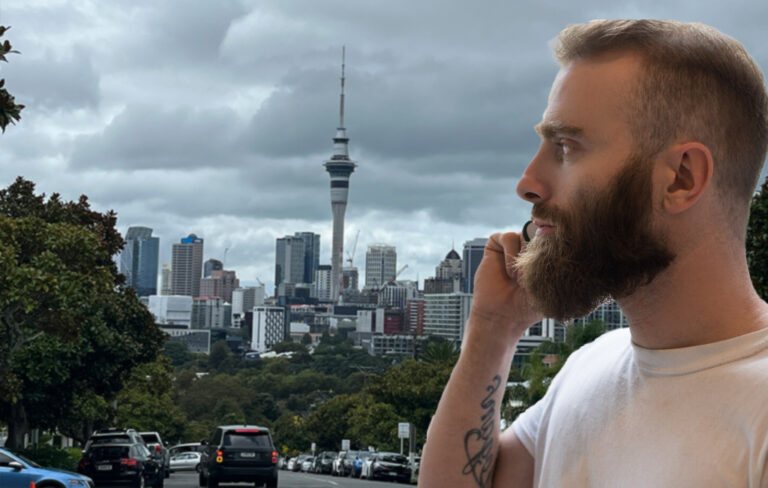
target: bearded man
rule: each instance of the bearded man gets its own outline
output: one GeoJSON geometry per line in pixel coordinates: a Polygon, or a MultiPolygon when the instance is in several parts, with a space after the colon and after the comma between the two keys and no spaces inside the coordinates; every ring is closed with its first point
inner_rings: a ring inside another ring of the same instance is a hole
{"type": "Polygon", "coordinates": [[[536,126],[542,144],[519,181],[517,193],[531,204],[536,233],[527,247],[517,233],[492,235],[475,278],[475,295],[460,356],[430,426],[421,464],[420,487],[701,487],[768,486],[768,409],[763,395],[768,389],[768,306],[753,290],[744,253],[749,206],[768,149],[768,97],[761,71],[738,42],[707,26],[669,21],[600,21],[566,27],[559,35],[556,53],[561,68],[554,82],[541,123],[536,126]],[[611,297],[617,300],[628,319],[630,328],[609,332],[571,355],[542,400],[525,412],[504,433],[499,431],[502,396],[517,342],[529,326],[547,316],[562,320],[583,316],[611,297]]]}

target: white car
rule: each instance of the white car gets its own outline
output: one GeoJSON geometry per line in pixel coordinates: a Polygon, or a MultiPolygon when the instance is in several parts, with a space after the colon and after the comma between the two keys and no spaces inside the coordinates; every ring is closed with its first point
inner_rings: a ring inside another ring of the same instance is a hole
{"type": "Polygon", "coordinates": [[[300,470],[307,473],[312,472],[314,461],[314,457],[311,456],[304,459],[301,464],[300,470]]]}
{"type": "Polygon", "coordinates": [[[170,472],[183,471],[200,471],[200,467],[201,453],[194,451],[189,451],[176,454],[170,458],[170,472]]]}

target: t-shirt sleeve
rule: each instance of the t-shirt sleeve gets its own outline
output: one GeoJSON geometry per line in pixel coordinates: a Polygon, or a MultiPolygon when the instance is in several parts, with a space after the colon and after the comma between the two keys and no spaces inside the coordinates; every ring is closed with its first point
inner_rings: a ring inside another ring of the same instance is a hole
{"type": "Polygon", "coordinates": [[[527,409],[514,420],[511,426],[514,433],[531,455],[535,458],[535,450],[542,418],[542,412],[546,398],[541,399],[535,404],[527,409]]]}

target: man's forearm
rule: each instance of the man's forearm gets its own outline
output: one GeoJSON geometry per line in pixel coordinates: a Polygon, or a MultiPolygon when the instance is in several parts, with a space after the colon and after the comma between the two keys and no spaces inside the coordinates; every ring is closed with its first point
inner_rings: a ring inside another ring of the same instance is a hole
{"type": "Polygon", "coordinates": [[[455,487],[490,488],[498,450],[499,426],[503,396],[517,338],[512,343],[503,341],[498,337],[479,337],[482,332],[474,329],[470,322],[464,347],[441,398],[437,411],[430,425],[423,454],[419,477],[419,487],[455,487]]]}

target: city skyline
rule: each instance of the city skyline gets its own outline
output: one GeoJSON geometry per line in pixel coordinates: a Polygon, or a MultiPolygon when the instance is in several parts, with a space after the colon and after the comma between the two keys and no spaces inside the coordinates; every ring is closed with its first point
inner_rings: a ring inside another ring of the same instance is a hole
{"type": "Polygon", "coordinates": [[[364,252],[371,243],[385,243],[397,247],[398,262],[409,266],[400,278],[425,280],[453,246],[502,230],[516,230],[528,217],[530,207],[515,195],[516,182],[540,141],[531,127],[538,122],[557,68],[548,45],[565,24],[607,17],[654,17],[706,22],[741,41],[765,72],[768,67],[768,46],[764,45],[763,19],[768,18],[768,4],[754,0],[725,5],[714,2],[653,3],[586,1],[557,8],[491,0],[481,10],[467,3],[438,2],[363,4],[333,0],[318,2],[186,1],[113,3],[8,1],[0,7],[0,24],[13,26],[5,35],[19,51],[0,67],[0,76],[25,109],[20,123],[7,129],[0,147],[0,185],[6,187],[19,175],[36,182],[38,191],[72,200],[85,193],[97,211],[116,210],[122,235],[132,226],[151,227],[160,241],[160,265],[171,262],[171,244],[192,233],[205,239],[204,259],[226,259],[225,268],[236,270],[243,286],[257,284],[257,278],[273,289],[276,238],[304,231],[322,235],[319,264],[331,264],[332,224],[324,162],[333,152],[333,137],[338,124],[339,50],[346,44],[345,121],[352,159],[362,162],[353,175],[345,221],[345,252],[360,231],[355,263],[364,277],[364,252]]]}

